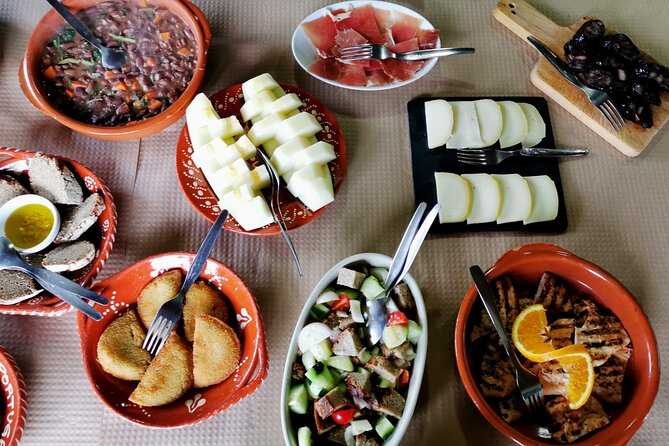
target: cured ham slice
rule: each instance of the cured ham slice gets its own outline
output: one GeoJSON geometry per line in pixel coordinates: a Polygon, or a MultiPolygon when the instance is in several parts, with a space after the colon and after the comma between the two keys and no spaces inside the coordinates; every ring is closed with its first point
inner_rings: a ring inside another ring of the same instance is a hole
{"type": "Polygon", "coordinates": [[[342,64],[338,60],[331,58],[325,58],[317,57],[315,62],[309,66],[309,71],[314,74],[333,81],[339,82],[340,74],[340,67],[342,64]]]}
{"type": "Polygon", "coordinates": [[[334,22],[330,16],[327,16],[302,24],[301,27],[309,39],[316,48],[320,54],[332,56],[332,50],[336,44],[336,40],[337,30],[334,22]]]}
{"type": "MultiPolygon", "coordinates": [[[[415,74],[423,65],[424,61],[402,61],[394,59],[387,59],[380,62],[386,75],[395,80],[400,81],[405,81],[411,79],[415,74]]],[[[417,37],[409,40],[388,46],[389,50],[395,53],[405,53],[410,51],[414,51],[419,49],[417,37]]]]}
{"type": "Polygon", "coordinates": [[[439,30],[435,29],[423,29],[418,31],[417,36],[419,47],[421,49],[433,49],[437,48],[437,44],[439,37],[439,30]]]}
{"type": "Polygon", "coordinates": [[[392,38],[392,43],[402,42],[416,37],[422,22],[421,18],[410,16],[400,12],[391,10],[375,9],[376,20],[381,31],[384,32],[389,31],[392,38]]]}
{"type": "Polygon", "coordinates": [[[367,76],[364,68],[358,65],[346,64],[341,63],[340,67],[340,71],[339,82],[346,85],[355,86],[367,86],[367,76]]]}
{"type": "Polygon", "coordinates": [[[384,39],[379,30],[376,20],[373,6],[370,4],[361,7],[352,9],[351,11],[335,16],[335,29],[340,30],[352,29],[366,38],[370,42],[380,44],[384,44],[384,39]]]}

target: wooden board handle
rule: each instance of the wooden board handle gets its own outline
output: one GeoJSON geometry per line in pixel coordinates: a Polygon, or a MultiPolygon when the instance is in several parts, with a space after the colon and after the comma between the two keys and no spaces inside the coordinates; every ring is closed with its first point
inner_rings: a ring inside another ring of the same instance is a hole
{"type": "Polygon", "coordinates": [[[565,34],[566,28],[560,26],[555,23],[536,9],[525,0],[500,0],[493,12],[493,17],[508,28],[526,42],[527,35],[532,35],[541,41],[555,52],[557,49],[561,55],[563,43],[562,36],[565,34]]]}

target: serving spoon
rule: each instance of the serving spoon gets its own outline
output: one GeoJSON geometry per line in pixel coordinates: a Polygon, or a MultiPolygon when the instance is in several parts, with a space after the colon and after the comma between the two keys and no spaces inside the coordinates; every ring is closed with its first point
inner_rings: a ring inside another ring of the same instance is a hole
{"type": "Polygon", "coordinates": [[[101,60],[104,67],[110,69],[119,69],[125,64],[127,57],[126,52],[121,49],[106,47],[99,38],[94,35],[91,30],[78,19],[58,0],[46,0],[65,20],[79,35],[89,42],[99,50],[101,54],[101,60]]]}
{"type": "Polygon", "coordinates": [[[31,265],[22,260],[9,240],[5,236],[0,236],[0,270],[10,270],[22,272],[30,276],[34,279],[46,290],[71,305],[78,310],[95,320],[101,320],[102,314],[81,299],[86,299],[106,306],[109,302],[107,298],[84,287],[72,281],[61,275],[43,268],[38,268],[31,265]]]}

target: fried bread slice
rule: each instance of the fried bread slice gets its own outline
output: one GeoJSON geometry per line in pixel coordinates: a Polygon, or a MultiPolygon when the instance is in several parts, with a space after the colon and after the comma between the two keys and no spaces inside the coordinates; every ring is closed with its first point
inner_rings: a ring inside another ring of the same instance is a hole
{"type": "Polygon", "coordinates": [[[130,401],[139,405],[151,407],[164,405],[179,399],[193,384],[193,358],[190,346],[173,331],[167,341],[156,357],[152,361],[138,385],[129,397],[130,401]]]}
{"type": "Polygon", "coordinates": [[[151,354],[142,348],[146,333],[134,310],[130,309],[110,323],[100,337],[97,346],[97,352],[98,362],[106,372],[118,378],[133,381],[138,381],[142,379],[151,361],[151,354]]]}
{"type": "Polygon", "coordinates": [[[234,330],[222,321],[212,316],[206,315],[198,315],[195,320],[193,351],[193,365],[194,383],[197,388],[205,387],[220,383],[230,376],[237,368],[241,359],[241,345],[238,337],[234,330]]]}
{"type": "Polygon", "coordinates": [[[163,304],[177,295],[181,287],[182,281],[182,274],[181,270],[171,270],[160,275],[151,281],[140,293],[137,300],[137,306],[138,314],[142,322],[148,330],[155,316],[163,304]]]}
{"type": "Polygon", "coordinates": [[[184,330],[185,337],[189,342],[193,342],[195,326],[195,320],[198,315],[209,315],[214,317],[223,321],[227,321],[229,317],[229,309],[224,297],[220,291],[204,281],[197,281],[191,287],[185,296],[183,312],[184,330]]]}

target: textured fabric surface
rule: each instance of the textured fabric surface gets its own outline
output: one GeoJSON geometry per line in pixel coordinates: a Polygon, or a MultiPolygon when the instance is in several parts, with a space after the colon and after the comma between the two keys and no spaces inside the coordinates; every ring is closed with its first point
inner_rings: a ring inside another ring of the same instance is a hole
{"type": "MultiPolygon", "coordinates": [[[[286,351],[301,306],[320,276],[340,259],[359,252],[374,251],[391,255],[414,208],[406,110],[407,101],[419,95],[477,96],[488,95],[541,95],[529,82],[529,72],[538,55],[490,17],[494,0],[418,0],[401,2],[427,16],[442,32],[442,44],[449,46],[475,46],[476,56],[442,59],[431,73],[412,85],[386,92],[358,92],[336,89],[310,77],[293,62],[289,38],[300,19],[325,4],[321,1],[198,0],[212,25],[213,34],[204,92],[212,93],[265,71],[312,93],[336,113],[349,147],[348,173],[335,203],[316,221],[291,233],[305,267],[305,277],[299,280],[281,238],[259,238],[224,233],[212,255],[234,268],[255,291],[266,325],[270,362],[269,376],[258,392],[222,414],[198,426],[170,431],[149,430],[130,424],[103,407],[91,389],[82,366],[74,313],[56,319],[0,316],[0,344],[16,357],[26,379],[30,404],[23,445],[141,444],[146,445],[281,445],[280,386],[286,351]]],[[[639,299],[655,329],[663,360],[669,355],[669,316],[667,301],[669,254],[667,180],[669,165],[669,132],[665,128],[640,158],[627,159],[553,102],[548,101],[557,145],[592,149],[588,158],[560,163],[570,226],[563,235],[483,234],[428,238],[411,272],[422,288],[428,309],[430,336],[427,367],[416,412],[402,444],[511,445],[479,415],[463,389],[454,364],[453,333],[458,306],[469,284],[466,268],[475,262],[487,268],[504,252],[518,245],[543,241],[558,244],[610,271],[639,299]]],[[[175,178],[175,147],[184,119],[159,134],[139,141],[103,142],[76,134],[35,110],[21,93],[16,73],[31,30],[49,6],[41,0],[0,1],[0,145],[63,154],[88,165],[105,180],[116,198],[119,214],[118,240],[101,279],[148,255],[174,250],[195,250],[209,226],[187,203],[175,178]]],[[[625,2],[613,0],[536,0],[531,2],[558,23],[569,24],[586,14],[595,15],[617,29],[628,33],[642,49],[669,64],[666,28],[669,24],[669,11],[664,0],[625,2]]],[[[669,434],[669,378],[664,377],[653,409],[631,445],[665,445],[669,434]]]]}

